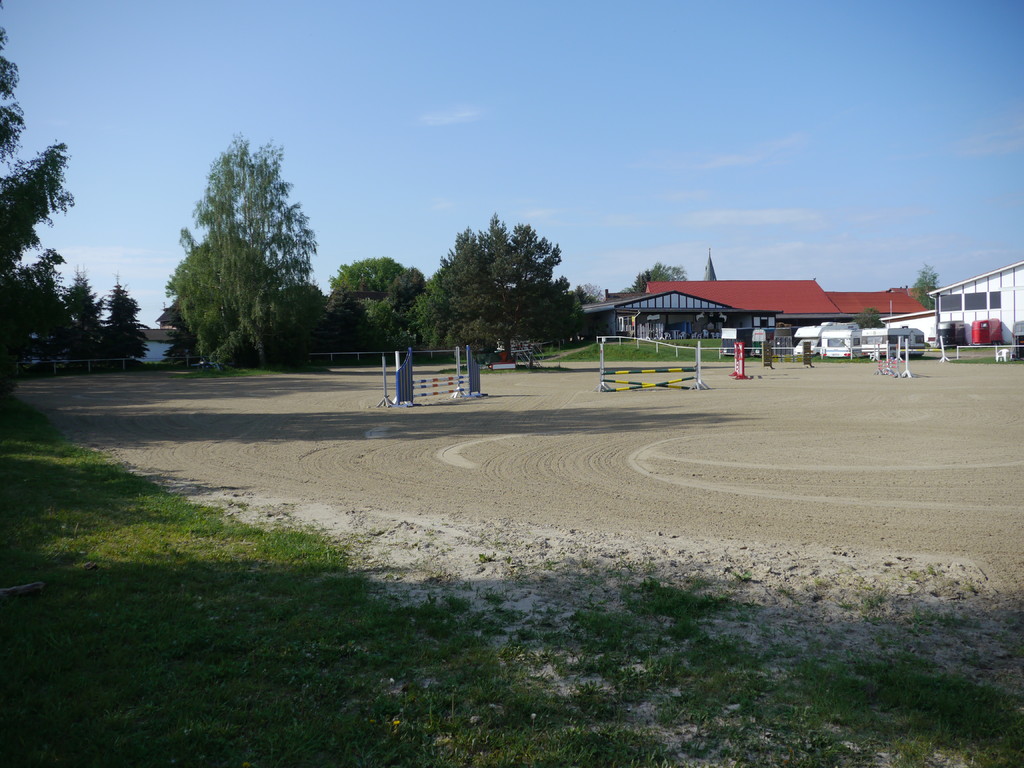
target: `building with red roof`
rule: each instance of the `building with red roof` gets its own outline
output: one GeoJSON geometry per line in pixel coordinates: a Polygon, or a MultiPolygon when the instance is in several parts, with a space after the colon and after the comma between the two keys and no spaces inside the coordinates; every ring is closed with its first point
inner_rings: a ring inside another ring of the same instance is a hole
{"type": "Polygon", "coordinates": [[[874,292],[826,292],[813,280],[721,280],[648,282],[646,294],[606,294],[605,301],[584,306],[588,335],[626,335],[646,337],[718,335],[722,328],[772,328],[778,325],[802,326],[833,322],[849,322],[870,307],[883,315],[923,311],[924,307],[909,295],[908,289],[900,288],[874,292]]]}

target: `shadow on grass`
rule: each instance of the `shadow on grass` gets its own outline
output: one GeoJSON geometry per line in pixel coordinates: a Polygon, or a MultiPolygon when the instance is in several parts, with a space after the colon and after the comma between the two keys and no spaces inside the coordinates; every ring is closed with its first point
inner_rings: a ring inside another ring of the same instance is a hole
{"type": "Polygon", "coordinates": [[[581,604],[564,626],[510,637],[502,610],[478,611],[455,591],[437,591],[410,605],[352,571],[346,548],[308,531],[249,527],[173,496],[88,452],[66,445],[38,414],[18,403],[0,403],[0,541],[0,584],[46,581],[42,594],[0,601],[1,695],[5,705],[0,732],[5,764],[281,766],[325,765],[658,765],[682,759],[739,760],[761,765],[862,764],[846,742],[859,742],[867,752],[906,737],[968,754],[980,765],[1008,765],[1024,744],[1020,701],[993,689],[938,673],[925,662],[884,663],[877,659],[807,663],[786,671],[743,641],[712,636],[709,620],[742,609],[720,595],[720,585],[678,587],[647,580],[623,589],[621,608],[581,604]]]}

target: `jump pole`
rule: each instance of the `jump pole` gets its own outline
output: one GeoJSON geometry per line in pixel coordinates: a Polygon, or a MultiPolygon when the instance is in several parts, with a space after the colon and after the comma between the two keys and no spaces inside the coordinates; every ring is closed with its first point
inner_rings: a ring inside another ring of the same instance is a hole
{"type": "Polygon", "coordinates": [[[912,373],[911,373],[909,364],[910,360],[910,342],[908,337],[905,344],[904,371],[898,375],[902,378],[917,378],[918,376],[912,373]]]}
{"type": "Polygon", "coordinates": [[[382,353],[382,377],[383,397],[376,407],[392,407],[392,403],[388,394],[387,376],[386,359],[386,355],[382,353]]]}
{"type": "Polygon", "coordinates": [[[615,391],[622,391],[662,387],[667,388],[699,390],[707,390],[711,388],[701,380],[701,348],[699,340],[696,349],[696,359],[694,368],[675,367],[662,369],[616,371],[615,374],[633,374],[680,372],[694,373],[694,377],[675,379],[657,383],[645,382],[611,381],[605,379],[606,372],[604,346],[603,339],[599,344],[599,383],[596,391],[600,392],[615,391]],[[607,386],[608,383],[623,383],[630,386],[616,388],[607,386]],[[692,386],[676,386],[687,380],[693,380],[692,386]]]}

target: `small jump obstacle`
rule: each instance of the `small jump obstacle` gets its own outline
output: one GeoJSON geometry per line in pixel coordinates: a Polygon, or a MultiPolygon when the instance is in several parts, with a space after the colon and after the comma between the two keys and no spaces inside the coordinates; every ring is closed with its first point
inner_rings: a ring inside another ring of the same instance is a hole
{"type": "Polygon", "coordinates": [[[404,361],[400,361],[400,352],[395,351],[395,394],[393,398],[388,396],[387,385],[386,358],[382,355],[382,369],[384,397],[377,407],[410,407],[416,404],[414,399],[442,395],[451,395],[451,399],[467,397],[482,397],[480,381],[480,369],[471,352],[471,348],[467,345],[464,349],[465,355],[465,372],[463,372],[462,351],[459,347],[455,347],[456,370],[454,374],[418,379],[414,379],[413,366],[413,350],[408,348],[404,361]]]}
{"type": "Polygon", "coordinates": [[[605,365],[604,341],[600,342],[600,368],[599,375],[600,379],[597,391],[602,392],[615,392],[654,388],[706,390],[710,388],[701,379],[701,354],[699,341],[696,350],[696,358],[695,365],[691,367],[672,367],[637,369],[630,369],[607,371],[605,365]],[[617,376],[628,376],[656,374],[665,374],[668,373],[691,373],[695,375],[655,382],[613,378],[606,378],[606,375],[617,376]],[[684,382],[692,382],[689,386],[684,382]]]}
{"type": "Polygon", "coordinates": [[[886,375],[895,378],[918,378],[917,374],[913,374],[910,370],[910,340],[907,338],[905,348],[899,339],[897,339],[896,353],[895,358],[890,357],[888,345],[886,350],[886,354],[884,358],[879,357],[875,375],[886,375]],[[901,372],[899,368],[901,361],[905,369],[901,372]]]}
{"type": "Polygon", "coordinates": [[[806,367],[814,368],[813,361],[813,355],[810,341],[802,341],[800,347],[793,347],[791,354],[778,354],[774,347],[774,340],[767,340],[763,343],[762,350],[762,359],[764,367],[774,369],[774,362],[801,363],[806,367]]]}

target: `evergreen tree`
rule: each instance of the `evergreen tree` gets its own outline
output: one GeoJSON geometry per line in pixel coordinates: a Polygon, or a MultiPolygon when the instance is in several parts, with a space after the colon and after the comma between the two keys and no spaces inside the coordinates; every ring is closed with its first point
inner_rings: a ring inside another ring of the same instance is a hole
{"type": "Polygon", "coordinates": [[[581,305],[598,303],[604,300],[604,292],[602,288],[595,284],[587,283],[588,284],[577,285],[574,291],[577,300],[581,305]]]}
{"type": "Polygon", "coordinates": [[[323,314],[313,333],[313,350],[319,352],[340,352],[361,351],[358,335],[360,326],[365,322],[365,309],[362,303],[355,298],[351,292],[343,288],[335,288],[327,299],[323,314]]]}
{"type": "Polygon", "coordinates": [[[457,236],[455,246],[448,254],[417,307],[420,323],[428,323],[433,338],[448,344],[476,344],[486,348],[500,342],[509,351],[513,341],[542,340],[571,336],[579,327],[578,306],[567,279],[554,277],[554,269],[561,261],[560,248],[539,237],[530,225],[519,224],[511,231],[494,215],[486,231],[474,233],[468,229],[457,236]]]}
{"type": "Polygon", "coordinates": [[[177,302],[173,302],[167,313],[169,317],[167,324],[171,326],[169,333],[171,343],[164,353],[164,358],[171,359],[192,356],[196,355],[197,341],[195,336],[184,321],[178,308],[177,302]]]}
{"type": "Polygon", "coordinates": [[[94,292],[84,271],[76,269],[75,276],[64,297],[64,308],[68,320],[67,324],[55,330],[50,340],[50,349],[53,356],[73,360],[95,359],[102,356],[102,323],[101,319],[104,303],[94,292]]]}
{"type": "MultiPolygon", "coordinates": [[[[49,223],[53,213],[63,212],[73,205],[73,198],[64,188],[64,173],[69,158],[65,144],[54,144],[29,161],[15,159],[24,125],[22,111],[13,98],[18,79],[18,67],[0,55],[0,163],[7,173],[0,176],[0,397],[13,390],[14,359],[10,353],[27,347],[34,337],[43,336],[65,320],[61,298],[63,290],[56,269],[64,260],[54,250],[45,250],[32,262],[26,264],[25,257],[42,246],[35,230],[40,223],[49,223]]],[[[5,30],[0,27],[0,52],[5,47],[7,39],[5,30]]]]}
{"type": "Polygon", "coordinates": [[[137,321],[139,306],[118,280],[106,301],[108,316],[101,329],[102,353],[104,357],[115,358],[141,358],[145,356],[147,347],[147,340],[143,331],[144,326],[137,321]]]}
{"type": "Polygon", "coordinates": [[[405,270],[395,277],[388,289],[388,298],[391,302],[396,312],[405,315],[410,312],[420,294],[424,293],[426,286],[426,281],[422,272],[414,267],[405,270]]]}

